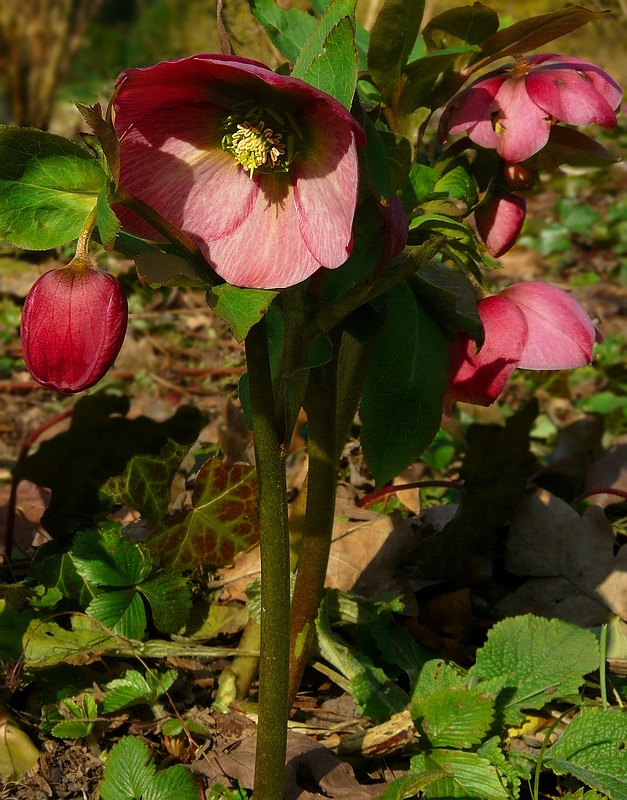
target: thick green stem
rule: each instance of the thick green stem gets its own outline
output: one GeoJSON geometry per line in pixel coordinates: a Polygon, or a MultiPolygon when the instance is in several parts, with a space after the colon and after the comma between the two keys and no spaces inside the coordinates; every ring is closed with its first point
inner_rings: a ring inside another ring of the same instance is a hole
{"type": "Polygon", "coordinates": [[[260,679],[259,698],[259,718],[254,792],[256,800],[283,800],[288,707],[290,573],[286,483],[283,453],[278,437],[265,323],[263,319],[250,330],[246,340],[246,351],[254,434],[261,532],[261,642],[259,666],[260,679]]]}
{"type": "Polygon", "coordinates": [[[333,530],[338,463],[359,403],[367,359],[368,345],[360,343],[344,332],[341,341],[336,343],[336,356],[330,364],[311,371],[305,404],[308,420],[308,436],[309,470],[307,482],[307,500],[298,568],[292,604],[290,639],[290,706],[294,701],[303,675],[315,629],[315,621],[323,594],[333,530]]]}

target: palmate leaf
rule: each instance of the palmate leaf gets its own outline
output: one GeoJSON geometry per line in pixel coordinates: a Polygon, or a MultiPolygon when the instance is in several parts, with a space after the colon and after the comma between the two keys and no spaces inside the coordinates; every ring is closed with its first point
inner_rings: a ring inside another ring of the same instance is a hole
{"type": "Polygon", "coordinates": [[[257,514],[256,475],[254,467],[241,464],[225,464],[216,458],[211,458],[202,467],[197,477],[192,499],[193,509],[179,513],[157,524],[147,542],[150,551],[166,565],[180,572],[201,565],[222,566],[231,562],[235,554],[252,546],[259,539],[259,524],[257,514]]]}
{"type": "Polygon", "coordinates": [[[506,619],[494,626],[489,633],[487,642],[477,653],[476,663],[468,673],[474,677],[484,680],[505,677],[504,687],[497,699],[496,709],[503,714],[505,724],[518,724],[523,717],[521,710],[525,708],[540,709],[548,702],[576,694],[584,680],[584,676],[597,668],[599,664],[598,646],[593,634],[574,625],[558,619],[548,620],[530,615],[506,619]]]}
{"type": "Polygon", "coordinates": [[[627,800],[627,717],[623,711],[603,710],[599,708],[582,709],[581,714],[573,719],[558,742],[549,749],[545,756],[544,765],[559,774],[570,773],[589,786],[602,792],[614,800],[627,800]]]}
{"type": "Polygon", "coordinates": [[[72,141],[43,131],[0,126],[0,239],[7,239],[15,245],[28,249],[41,250],[60,246],[78,237],[91,211],[96,207],[99,195],[106,182],[105,174],[89,151],[72,141]]]}

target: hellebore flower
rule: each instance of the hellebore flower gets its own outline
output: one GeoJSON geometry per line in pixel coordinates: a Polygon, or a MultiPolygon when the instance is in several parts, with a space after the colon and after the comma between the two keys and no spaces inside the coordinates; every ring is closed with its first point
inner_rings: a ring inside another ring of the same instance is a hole
{"type": "MultiPolygon", "coordinates": [[[[352,247],[352,223],[358,195],[358,167],[356,147],[366,143],[362,129],[339,101],[301,80],[276,74],[263,64],[236,56],[204,54],[126,71],[118,77],[114,102],[115,124],[121,147],[121,187],[136,195],[198,243],[204,256],[224,279],[235,285],[259,288],[281,288],[300,283],[321,267],[336,268],[347,259],[352,247]]],[[[121,217],[131,232],[157,239],[151,228],[136,218],[130,225],[124,210],[121,217]]]]}
{"type": "Polygon", "coordinates": [[[449,342],[451,361],[451,377],[445,400],[445,412],[450,413],[451,403],[456,400],[487,406],[496,400],[514,369],[552,370],[577,368],[590,362],[597,331],[589,317],[580,305],[562,290],[540,282],[522,282],[509,287],[499,294],[483,298],[477,306],[484,328],[484,345],[478,352],[473,341],[466,335],[458,341],[449,342]]]}
{"type": "Polygon", "coordinates": [[[68,393],[79,392],[97,383],[111,367],[122,345],[127,327],[128,311],[126,297],[118,281],[112,275],[97,271],[87,258],[76,257],[68,266],[52,270],[42,275],[31,288],[24,305],[21,324],[23,355],[28,370],[36,381],[46,387],[68,393]]]}
{"type": "Polygon", "coordinates": [[[503,189],[496,189],[484,203],[476,208],[474,213],[476,226],[480,237],[493,257],[498,258],[510,249],[515,243],[520,233],[526,214],[526,202],[524,198],[503,189]]]}
{"type": "Polygon", "coordinates": [[[448,136],[467,132],[470,139],[482,147],[495,149],[506,162],[522,162],[542,149],[548,140],[551,127],[559,121],[573,125],[598,124],[611,129],[616,123],[615,111],[619,106],[622,95],[621,87],[609,74],[593,63],[583,59],[551,54],[518,57],[514,65],[504,66],[480,78],[452,99],[442,114],[439,131],[444,142],[448,136]]]}

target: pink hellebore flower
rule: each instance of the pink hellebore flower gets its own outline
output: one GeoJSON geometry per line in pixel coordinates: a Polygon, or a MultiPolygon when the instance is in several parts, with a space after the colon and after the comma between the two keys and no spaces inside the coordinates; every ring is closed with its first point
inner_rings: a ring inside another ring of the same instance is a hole
{"type": "Polygon", "coordinates": [[[477,306],[484,328],[485,337],[483,346],[477,353],[475,344],[466,334],[461,340],[449,343],[451,359],[451,377],[445,401],[445,410],[448,414],[454,400],[487,406],[496,400],[514,369],[548,370],[571,369],[585,365],[591,361],[593,346],[598,332],[588,315],[579,304],[563,291],[541,282],[522,282],[509,287],[497,295],[489,296],[480,301],[477,306]]]}
{"type": "Polygon", "coordinates": [[[31,288],[24,305],[21,324],[23,355],[27,368],[35,380],[46,387],[68,393],[79,392],[97,383],[111,367],[122,345],[127,327],[128,311],[126,297],[118,281],[112,275],[97,271],[87,258],[77,257],[68,266],[52,270],[42,275],[31,288]]]}
{"type": "Polygon", "coordinates": [[[616,123],[615,111],[619,106],[622,94],[619,84],[606,72],[591,62],[583,59],[550,54],[518,57],[515,64],[502,67],[480,78],[450,101],[443,113],[440,124],[440,135],[443,141],[449,136],[467,132],[471,140],[482,147],[495,149],[506,162],[522,162],[542,149],[548,140],[551,126],[560,121],[571,125],[598,124],[611,129],[616,123]]]}
{"type": "Polygon", "coordinates": [[[525,199],[504,189],[497,189],[484,203],[475,209],[475,221],[479,235],[491,255],[496,258],[500,257],[514,245],[520,233],[526,214],[526,203],[525,199]]]}
{"type": "MultiPolygon", "coordinates": [[[[300,283],[322,266],[335,269],[347,259],[352,247],[352,223],[358,195],[358,165],[356,147],[365,144],[365,134],[347,110],[334,98],[299,79],[276,74],[263,64],[236,56],[202,54],[145,68],[131,69],[119,75],[114,103],[115,127],[121,142],[121,186],[142,199],[198,243],[204,256],[225,280],[240,287],[281,288],[300,283]]],[[[129,230],[149,238],[157,238],[153,229],[135,217],[129,230]]],[[[130,216],[123,211],[125,224],[130,216]]]]}

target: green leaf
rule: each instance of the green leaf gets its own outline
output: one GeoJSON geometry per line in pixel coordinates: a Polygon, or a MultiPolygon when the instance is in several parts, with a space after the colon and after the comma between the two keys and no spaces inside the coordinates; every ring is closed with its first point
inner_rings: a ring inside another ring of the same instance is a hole
{"type": "Polygon", "coordinates": [[[419,774],[436,770],[443,770],[448,777],[430,783],[423,792],[423,797],[432,799],[457,797],[466,798],[488,798],[492,800],[506,800],[509,796],[504,784],[495,767],[486,759],[475,753],[443,749],[437,749],[426,755],[416,755],[411,760],[411,771],[419,774]]]}
{"type": "Polygon", "coordinates": [[[67,542],[77,530],[91,528],[103,505],[99,489],[112,476],[122,473],[132,457],[138,454],[158,454],[169,439],[191,445],[203,425],[203,417],[199,410],[189,407],[179,407],[172,417],[160,423],[146,417],[125,418],[130,403],[127,397],[102,392],[81,398],[75,405],[70,429],[41,444],[36,452],[14,469],[15,478],[30,480],[38,485],[52,488],[51,503],[42,518],[42,525],[53,537],[67,542]]]}
{"type": "Polygon", "coordinates": [[[432,18],[423,28],[422,35],[429,51],[440,50],[466,45],[477,45],[499,30],[499,18],[497,13],[492,9],[480,3],[475,3],[471,6],[465,6],[448,9],[432,18]]]}
{"type": "Polygon", "coordinates": [[[372,28],[368,53],[368,68],[371,76],[380,93],[385,105],[394,106],[400,92],[401,84],[401,71],[406,64],[417,38],[424,10],[424,0],[414,0],[410,4],[404,0],[385,0],[372,28]]]}
{"type": "Polygon", "coordinates": [[[78,720],[65,720],[56,724],[51,731],[53,736],[63,739],[78,739],[86,737],[93,729],[93,724],[78,720]]]}
{"type": "Polygon", "coordinates": [[[366,460],[379,486],[385,484],[417,459],[435,436],[440,426],[443,401],[449,378],[449,357],[447,344],[438,326],[422,308],[408,285],[402,284],[387,293],[385,302],[386,318],[382,327],[372,340],[360,411],[363,424],[361,440],[366,460]]]}
{"type": "Polygon", "coordinates": [[[45,581],[46,586],[58,588],[63,597],[75,599],[83,608],[92,600],[96,593],[95,589],[78,573],[69,552],[58,542],[52,541],[46,543],[37,549],[30,568],[30,574],[36,580],[45,581]]]}
{"type": "Polygon", "coordinates": [[[107,188],[105,185],[98,196],[97,203],[97,223],[100,240],[105,249],[111,249],[113,245],[121,224],[117,217],[110,207],[107,194],[107,188]]]}
{"type": "Polygon", "coordinates": [[[190,614],[182,634],[197,641],[209,641],[222,633],[233,634],[242,630],[246,624],[250,614],[252,618],[250,588],[255,582],[245,589],[249,601],[244,607],[239,603],[221,603],[202,600],[194,603],[190,614]]]}
{"type": "Polygon", "coordinates": [[[92,623],[93,627],[79,627],[77,620],[72,618],[73,629],[69,631],[50,621],[32,620],[23,636],[24,652],[24,662],[28,669],[41,669],[62,663],[75,664],[87,663],[107,651],[119,645],[119,642],[100,626],[92,623]]]}
{"type": "Polygon", "coordinates": [[[473,180],[468,170],[468,163],[464,164],[458,164],[444,173],[435,186],[435,192],[444,192],[450,197],[463,201],[467,206],[471,206],[475,204],[477,199],[477,194],[473,180]]]}
{"type": "Polygon", "coordinates": [[[500,737],[494,736],[489,739],[477,750],[477,754],[488,759],[504,779],[511,796],[514,798],[518,798],[520,794],[520,789],[521,779],[528,781],[531,779],[531,773],[526,765],[522,765],[507,758],[500,746],[500,737]]]}
{"type": "Polygon", "coordinates": [[[622,710],[603,710],[599,708],[582,709],[581,714],[572,720],[557,743],[546,752],[544,764],[559,775],[567,773],[573,775],[589,786],[604,793],[614,800],[627,800],[627,717],[622,710]]]}
{"type": "Polygon", "coordinates": [[[619,160],[599,143],[577,130],[558,125],[551,127],[547,144],[537,153],[525,162],[530,169],[552,171],[565,164],[578,167],[591,167],[604,168],[619,160]]]}
{"type": "Polygon", "coordinates": [[[86,737],[93,729],[93,721],[98,715],[98,709],[96,701],[93,695],[87,693],[82,695],[79,703],[68,697],[61,702],[61,708],[70,715],[70,719],[63,720],[54,726],[52,730],[53,735],[59,738],[70,739],[76,739],[86,737]]]}
{"type": "Polygon", "coordinates": [[[214,313],[228,324],[238,342],[244,341],[251,327],[259,321],[265,314],[278,292],[260,289],[251,289],[239,288],[226,283],[212,288],[211,293],[207,296],[214,313]],[[217,302],[213,296],[217,296],[217,302]]]}
{"type": "Polygon", "coordinates": [[[153,673],[147,672],[145,677],[136,670],[127,670],[123,678],[113,680],[104,686],[106,693],[103,702],[103,712],[108,713],[135,705],[143,704],[153,706],[161,695],[170,689],[178,676],[178,671],[173,669],[162,673],[158,672],[153,673]]]}
{"type": "Polygon", "coordinates": [[[130,639],[141,640],[146,629],[146,616],[143,601],[135,588],[108,591],[97,596],[89,605],[86,610],[87,614],[100,621],[111,631],[130,639]]]}
{"type": "Polygon", "coordinates": [[[399,192],[405,210],[409,213],[413,212],[415,208],[435,191],[435,186],[440,177],[439,173],[434,169],[426,165],[415,162],[412,167],[407,180],[403,183],[399,192]]]}
{"type": "Polygon", "coordinates": [[[121,533],[121,525],[117,523],[106,523],[98,530],[83,531],[76,534],[71,551],[71,556],[77,571],[85,581],[101,586],[114,586],[119,587],[135,585],[147,577],[152,568],[152,561],[145,547],[121,533]]]}
{"type": "Polygon", "coordinates": [[[155,766],[150,757],[148,746],[140,738],[128,736],[120,740],[111,750],[106,761],[103,780],[100,785],[100,789],[102,800],[140,800],[150,784],[155,774],[155,766]]]}
{"type": "Polygon", "coordinates": [[[125,505],[140,512],[143,517],[151,521],[157,521],[167,514],[172,482],[179,467],[190,447],[186,444],[179,444],[169,439],[157,455],[136,455],[130,460],[123,473],[110,479],[103,489],[111,496],[114,503],[125,505]]]}
{"type": "Polygon", "coordinates": [[[180,572],[202,565],[222,566],[231,562],[235,554],[252,546],[259,539],[259,526],[257,512],[256,474],[254,467],[242,464],[225,464],[216,458],[211,458],[203,466],[197,476],[192,499],[193,509],[178,513],[157,524],[147,542],[152,553],[161,559],[162,563],[180,572]]]}
{"type": "Polygon", "coordinates": [[[547,702],[575,695],[584,680],[584,676],[597,668],[599,664],[598,645],[593,634],[574,625],[558,619],[548,620],[530,615],[506,619],[491,628],[486,644],[477,652],[476,663],[470,670],[470,674],[484,680],[506,676],[504,687],[497,699],[496,711],[502,713],[505,723],[510,725],[519,724],[523,717],[522,709],[542,709],[547,702]]]}
{"type": "Polygon", "coordinates": [[[580,5],[574,5],[560,10],[529,18],[517,22],[510,26],[498,31],[481,43],[481,50],[490,57],[484,57],[473,67],[483,66],[497,58],[529,52],[536,49],[581,27],[589,22],[601,19],[611,12],[605,11],[595,11],[580,5]]]}
{"type": "Polygon", "coordinates": [[[448,688],[412,702],[411,711],[413,719],[417,720],[432,746],[468,749],[482,741],[494,720],[494,701],[480,686],[471,690],[463,688],[448,688]]]}
{"type": "Polygon", "coordinates": [[[466,688],[466,678],[459,667],[453,664],[448,664],[440,659],[431,659],[425,663],[413,691],[411,701],[413,705],[420,702],[424,698],[445,690],[466,688]]]}
{"type": "Polygon", "coordinates": [[[69,140],[43,131],[0,126],[0,239],[7,239],[16,246],[36,250],[42,250],[60,246],[78,237],[95,205],[107,178],[88,150],[69,140]]]}
{"type": "Polygon", "coordinates": [[[332,0],[302,50],[294,66],[292,76],[302,79],[333,96],[346,107],[350,108],[357,80],[358,57],[355,42],[355,8],[356,0],[332,0]]]}
{"type": "MultiPolygon", "coordinates": [[[[137,249],[131,245],[135,240],[126,234],[124,240],[129,244],[128,253],[135,261],[138,277],[141,283],[149,288],[154,289],[164,286],[182,286],[207,289],[211,286],[210,281],[202,276],[198,267],[194,264],[181,256],[152,249],[137,254],[137,249]]],[[[124,248],[120,246],[120,236],[115,248],[124,254],[124,248]]]]}
{"type": "Polygon", "coordinates": [[[433,319],[437,320],[447,338],[456,339],[460,329],[469,336],[480,346],[483,342],[483,327],[477,309],[475,288],[469,279],[458,271],[441,264],[432,263],[426,265],[416,273],[412,286],[416,292],[420,301],[433,319]]]}
{"type": "Polygon", "coordinates": [[[176,764],[155,774],[143,795],[141,800],[200,800],[199,778],[181,764],[176,764]]]}
{"type": "Polygon", "coordinates": [[[315,17],[298,8],[293,8],[286,10],[279,7],[274,0],[250,0],[252,14],[264,27],[276,48],[292,63],[296,62],[304,46],[316,27],[317,21],[315,17]]]}
{"type": "Polygon", "coordinates": [[[418,774],[403,775],[389,783],[383,793],[374,800],[403,800],[417,796],[426,787],[431,783],[446,776],[443,770],[435,770],[425,771],[418,774]]]}
{"type": "Polygon", "coordinates": [[[192,603],[190,590],[185,578],[178,574],[167,569],[162,569],[153,577],[145,581],[138,586],[139,591],[144,595],[151,608],[154,625],[161,633],[176,633],[182,628],[188,618],[192,603]]]}

